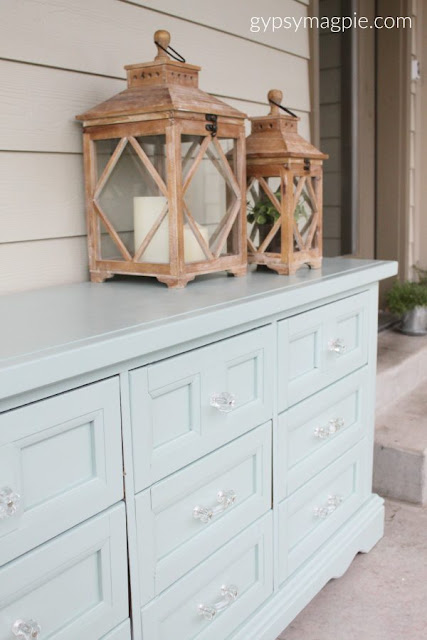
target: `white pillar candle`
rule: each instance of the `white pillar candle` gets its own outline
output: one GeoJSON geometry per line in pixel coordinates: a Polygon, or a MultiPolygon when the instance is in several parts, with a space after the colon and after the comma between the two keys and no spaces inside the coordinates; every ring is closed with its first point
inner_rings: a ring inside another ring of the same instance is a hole
{"type": "MultiPolygon", "coordinates": [[[[166,204],[166,197],[148,197],[134,197],[134,243],[136,252],[143,241],[152,228],[166,204]]],[[[169,218],[167,214],[159,228],[140,258],[140,262],[157,263],[169,263],[169,218]]],[[[187,223],[184,227],[184,259],[186,263],[192,262],[203,261],[207,259],[194,234],[187,223]]],[[[209,238],[208,229],[196,223],[200,233],[209,247],[209,238]]]]}
{"type": "MultiPolygon", "coordinates": [[[[165,206],[167,201],[164,196],[154,197],[134,197],[134,243],[136,252],[143,241],[152,228],[165,206]]],[[[164,219],[148,246],[141,256],[140,261],[152,263],[169,263],[169,233],[168,214],[164,219]]]]}
{"type": "MultiPolygon", "coordinates": [[[[208,260],[207,259],[197,239],[189,225],[184,225],[184,257],[186,263],[193,262],[208,260]]],[[[196,223],[199,231],[208,246],[209,246],[209,240],[208,229],[196,223]]]]}

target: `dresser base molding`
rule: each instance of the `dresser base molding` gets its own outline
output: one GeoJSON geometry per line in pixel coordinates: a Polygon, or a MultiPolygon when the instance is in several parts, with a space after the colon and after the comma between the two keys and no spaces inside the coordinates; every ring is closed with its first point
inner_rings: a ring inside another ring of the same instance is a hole
{"type": "Polygon", "coordinates": [[[343,527],[337,532],[316,556],[303,567],[295,576],[291,577],[271,599],[243,626],[232,636],[231,640],[274,640],[295,618],[302,610],[331,579],[339,578],[346,572],[357,553],[368,553],[382,537],[384,532],[384,503],[383,499],[374,494],[369,499],[343,527]]]}

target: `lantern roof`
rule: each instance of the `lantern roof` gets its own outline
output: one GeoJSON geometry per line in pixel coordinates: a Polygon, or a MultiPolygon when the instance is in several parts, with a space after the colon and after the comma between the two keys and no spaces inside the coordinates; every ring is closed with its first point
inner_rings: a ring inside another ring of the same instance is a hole
{"type": "Polygon", "coordinates": [[[86,125],[133,121],[141,119],[149,119],[150,114],[165,112],[163,117],[168,117],[168,112],[181,112],[209,114],[234,118],[241,120],[247,117],[245,114],[198,88],[198,77],[201,67],[189,64],[184,61],[170,59],[168,49],[177,54],[170,46],[170,33],[164,30],[155,31],[154,40],[158,51],[154,61],[125,66],[128,85],[127,89],[78,116],[77,119],[84,121],[86,125]]]}
{"type": "Polygon", "coordinates": [[[248,160],[255,159],[303,158],[323,160],[329,157],[320,151],[298,133],[298,123],[301,119],[281,106],[283,95],[281,90],[269,90],[268,99],[271,107],[269,115],[250,118],[252,124],[251,133],[246,140],[246,154],[248,160]],[[280,109],[287,111],[283,114],[280,109]]]}

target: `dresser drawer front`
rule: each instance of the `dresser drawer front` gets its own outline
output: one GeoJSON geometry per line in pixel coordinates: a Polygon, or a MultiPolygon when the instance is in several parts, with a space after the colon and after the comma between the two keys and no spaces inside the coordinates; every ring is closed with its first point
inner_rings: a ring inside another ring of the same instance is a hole
{"type": "Polygon", "coordinates": [[[368,372],[366,366],[306,400],[294,406],[279,416],[278,446],[279,460],[287,462],[278,466],[279,494],[280,501],[297,489],[359,441],[370,430],[372,421],[369,414],[368,372]]]}
{"type": "Polygon", "coordinates": [[[128,619],[102,638],[101,640],[131,640],[131,635],[130,620],[128,619]]]}
{"type": "Polygon", "coordinates": [[[120,504],[23,556],[0,569],[0,640],[10,640],[13,636],[11,630],[16,621],[35,620],[42,628],[41,638],[52,640],[92,640],[102,637],[128,617],[126,526],[124,505],[120,504]]]}
{"type": "Polygon", "coordinates": [[[272,411],[272,370],[273,330],[270,325],[189,352],[131,372],[130,379],[132,429],[133,433],[135,487],[138,492],[153,483],[269,419],[272,411]],[[223,392],[232,393],[235,397],[235,407],[229,412],[220,411],[211,405],[211,395],[223,392]]]}
{"type": "Polygon", "coordinates": [[[367,338],[368,325],[369,293],[364,292],[284,320],[279,323],[279,410],[283,410],[366,364],[368,359],[367,338]]]}
{"type": "Polygon", "coordinates": [[[142,612],[143,637],[152,640],[164,640],[177,637],[181,640],[216,640],[229,637],[235,628],[250,616],[250,615],[273,591],[272,539],[272,518],[270,513],[252,525],[147,606],[142,612]],[[214,607],[218,602],[224,605],[211,620],[205,619],[199,612],[199,606],[214,607]],[[238,595],[235,599],[221,592],[223,585],[238,595]]]}
{"type": "Polygon", "coordinates": [[[17,497],[16,512],[0,520],[0,561],[1,565],[106,508],[121,499],[123,495],[123,475],[121,445],[121,429],[119,383],[117,377],[52,397],[0,415],[0,488],[9,487],[17,497]]]}
{"type": "Polygon", "coordinates": [[[271,424],[267,423],[169,477],[136,497],[136,507],[140,569],[141,599],[143,604],[165,589],[271,508],[271,424]]]}
{"type": "Polygon", "coordinates": [[[289,576],[319,548],[362,504],[369,494],[364,481],[366,452],[366,439],[358,444],[279,505],[279,567],[281,583],[289,576]]]}

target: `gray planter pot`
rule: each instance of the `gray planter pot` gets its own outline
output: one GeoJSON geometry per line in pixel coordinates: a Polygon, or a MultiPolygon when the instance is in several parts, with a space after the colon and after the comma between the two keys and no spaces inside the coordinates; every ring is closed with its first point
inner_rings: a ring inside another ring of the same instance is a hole
{"type": "Polygon", "coordinates": [[[401,321],[400,331],[405,334],[414,336],[427,334],[427,307],[419,306],[403,315],[402,322],[401,321]]]}

